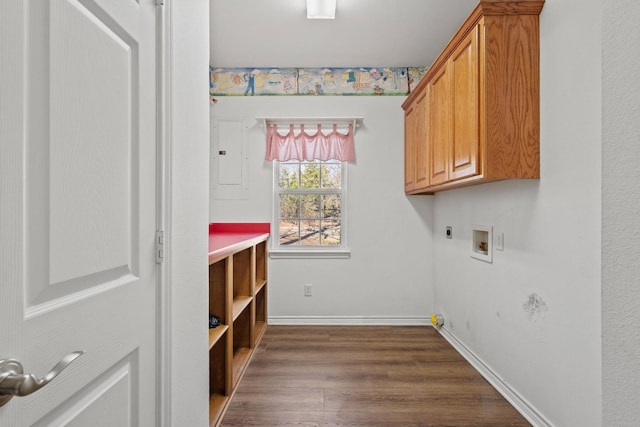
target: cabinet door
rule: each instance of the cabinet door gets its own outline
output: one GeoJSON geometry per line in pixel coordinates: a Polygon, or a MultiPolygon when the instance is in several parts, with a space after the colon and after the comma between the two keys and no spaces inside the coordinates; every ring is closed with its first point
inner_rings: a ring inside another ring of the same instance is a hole
{"type": "Polygon", "coordinates": [[[449,98],[450,88],[450,75],[445,64],[434,75],[429,85],[429,111],[427,123],[428,147],[429,157],[430,161],[429,166],[430,184],[434,185],[447,182],[449,178],[449,157],[452,120],[450,97],[449,98]]]}
{"type": "Polygon", "coordinates": [[[451,96],[453,116],[453,134],[451,140],[450,154],[451,158],[450,165],[449,180],[455,180],[479,174],[478,166],[479,152],[479,131],[478,127],[479,113],[478,94],[479,88],[478,77],[479,69],[477,48],[478,34],[478,27],[476,26],[455,51],[448,62],[448,71],[451,75],[451,96]]]}
{"type": "Polygon", "coordinates": [[[405,165],[404,170],[404,186],[405,192],[409,192],[415,189],[415,149],[416,133],[418,122],[418,117],[415,102],[405,111],[404,132],[405,165]]]}
{"type": "Polygon", "coordinates": [[[417,117],[416,136],[414,143],[415,159],[415,189],[423,189],[429,186],[430,182],[429,177],[428,144],[426,133],[427,128],[426,121],[427,119],[428,87],[424,87],[422,95],[421,93],[416,100],[416,112],[413,114],[417,117]]]}

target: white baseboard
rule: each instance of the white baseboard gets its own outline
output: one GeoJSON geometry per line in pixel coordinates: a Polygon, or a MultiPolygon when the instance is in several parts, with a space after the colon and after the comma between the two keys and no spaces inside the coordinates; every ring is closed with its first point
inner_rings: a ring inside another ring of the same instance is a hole
{"type": "Polygon", "coordinates": [[[535,427],[553,427],[553,424],[546,419],[540,412],[517,392],[506,383],[488,366],[473,352],[460,341],[449,331],[445,327],[437,328],[437,331],[485,378],[521,415],[535,427]]]}
{"type": "Polygon", "coordinates": [[[430,318],[419,316],[268,316],[268,325],[315,325],[322,326],[335,325],[358,326],[367,325],[390,326],[424,326],[430,324],[430,318]]]}

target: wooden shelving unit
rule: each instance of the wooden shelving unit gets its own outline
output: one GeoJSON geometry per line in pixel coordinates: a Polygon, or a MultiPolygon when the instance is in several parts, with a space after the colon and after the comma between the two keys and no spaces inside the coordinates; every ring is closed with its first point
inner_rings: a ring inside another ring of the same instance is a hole
{"type": "Polygon", "coordinates": [[[210,426],[218,426],[221,422],[230,400],[251,359],[252,355],[267,327],[267,235],[256,238],[252,238],[234,243],[230,249],[210,258],[209,271],[209,313],[221,319],[221,326],[209,330],[209,355],[210,365],[209,369],[210,387],[210,426]]]}

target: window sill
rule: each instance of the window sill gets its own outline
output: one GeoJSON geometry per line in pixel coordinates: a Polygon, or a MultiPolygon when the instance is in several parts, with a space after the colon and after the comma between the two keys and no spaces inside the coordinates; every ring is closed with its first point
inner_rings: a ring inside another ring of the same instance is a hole
{"type": "Polygon", "coordinates": [[[345,259],[350,258],[351,252],[347,249],[337,249],[333,250],[271,250],[269,253],[270,258],[277,259],[293,259],[297,258],[308,259],[345,259]]]}

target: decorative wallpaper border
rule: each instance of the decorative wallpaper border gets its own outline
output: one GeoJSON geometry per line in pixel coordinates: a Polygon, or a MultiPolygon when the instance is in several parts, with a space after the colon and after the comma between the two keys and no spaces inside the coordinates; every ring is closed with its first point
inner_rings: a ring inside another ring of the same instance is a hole
{"type": "Polygon", "coordinates": [[[361,95],[378,96],[405,96],[413,89],[427,71],[427,67],[397,67],[317,68],[218,68],[210,67],[210,96],[279,96],[306,95],[315,96],[322,95],[345,96],[361,95]]]}

